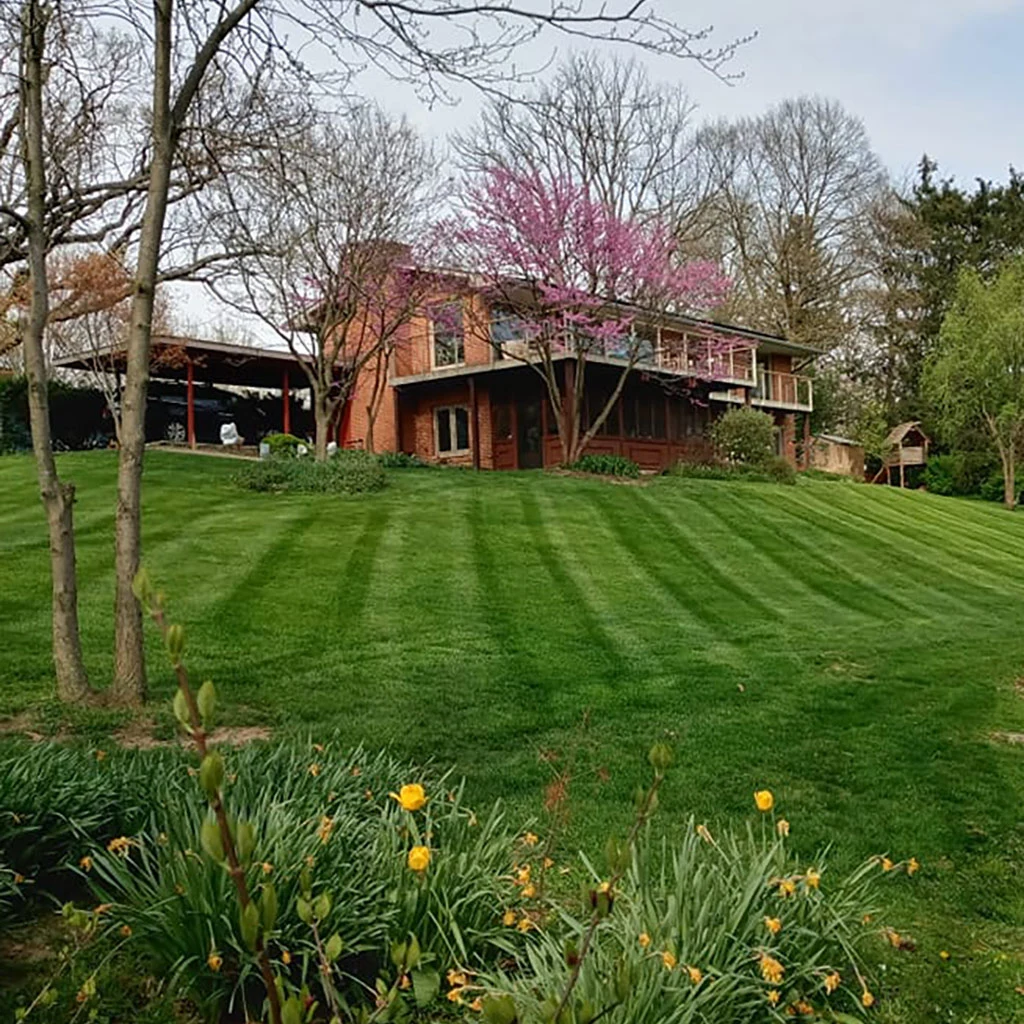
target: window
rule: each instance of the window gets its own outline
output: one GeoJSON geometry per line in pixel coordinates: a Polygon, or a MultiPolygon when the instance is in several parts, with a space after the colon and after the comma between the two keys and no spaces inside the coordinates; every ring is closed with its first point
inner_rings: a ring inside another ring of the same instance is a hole
{"type": "Polygon", "coordinates": [[[708,405],[701,405],[689,398],[684,397],[670,400],[670,419],[671,440],[678,441],[701,436],[705,434],[709,420],[710,411],[708,405]]]}
{"type": "Polygon", "coordinates": [[[451,455],[469,452],[469,410],[463,406],[454,407],[440,407],[435,410],[436,443],[438,455],[451,455]]]}
{"type": "Polygon", "coordinates": [[[627,437],[656,439],[663,440],[666,436],[665,409],[665,400],[663,395],[656,394],[652,396],[630,395],[622,400],[623,412],[624,432],[627,437]]]}
{"type": "Polygon", "coordinates": [[[527,342],[530,337],[530,325],[511,308],[506,306],[497,305],[491,308],[489,331],[495,359],[503,359],[505,355],[505,346],[519,342],[527,342]]]}
{"type": "MultiPolygon", "coordinates": [[[[610,398],[610,393],[603,390],[595,390],[587,393],[585,400],[583,426],[585,430],[589,430],[591,426],[604,409],[610,398]]],[[[611,409],[607,417],[597,432],[597,436],[617,436],[619,432],[619,406],[617,402],[611,409]]]]}
{"type": "Polygon", "coordinates": [[[464,339],[463,312],[461,302],[450,302],[434,307],[430,316],[434,367],[441,367],[458,365],[464,363],[464,339]]]}
{"type": "Polygon", "coordinates": [[[493,424],[492,431],[494,440],[500,440],[504,441],[511,440],[513,436],[512,421],[512,410],[510,405],[502,403],[493,406],[493,424]]]}

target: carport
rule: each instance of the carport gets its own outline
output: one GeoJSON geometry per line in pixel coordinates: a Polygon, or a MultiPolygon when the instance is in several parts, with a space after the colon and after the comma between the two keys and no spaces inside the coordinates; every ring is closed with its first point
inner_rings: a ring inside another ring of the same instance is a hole
{"type": "MultiPolygon", "coordinates": [[[[280,390],[282,397],[281,425],[283,433],[291,433],[291,396],[293,392],[309,387],[309,381],[297,357],[289,351],[159,334],[153,338],[149,375],[154,379],[185,382],[187,397],[187,440],[190,447],[196,448],[195,409],[195,383],[200,383],[275,390],[280,390]]],[[[127,354],[125,345],[116,345],[89,352],[66,355],[54,361],[54,366],[68,369],[110,373],[119,378],[125,371],[127,354]]]]}

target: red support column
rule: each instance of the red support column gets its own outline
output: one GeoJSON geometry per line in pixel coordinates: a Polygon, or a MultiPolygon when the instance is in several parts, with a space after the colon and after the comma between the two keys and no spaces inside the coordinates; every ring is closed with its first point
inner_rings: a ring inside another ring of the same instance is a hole
{"type": "Polygon", "coordinates": [[[287,369],[283,372],[282,389],[283,411],[283,433],[287,434],[291,434],[289,378],[287,369]]]}
{"type": "Polygon", "coordinates": [[[188,357],[187,362],[187,440],[190,448],[196,449],[195,415],[194,390],[194,367],[192,359],[188,357]]]}
{"type": "Polygon", "coordinates": [[[475,377],[470,376],[469,381],[471,448],[472,454],[472,465],[474,470],[480,470],[479,424],[478,407],[475,377]]]}

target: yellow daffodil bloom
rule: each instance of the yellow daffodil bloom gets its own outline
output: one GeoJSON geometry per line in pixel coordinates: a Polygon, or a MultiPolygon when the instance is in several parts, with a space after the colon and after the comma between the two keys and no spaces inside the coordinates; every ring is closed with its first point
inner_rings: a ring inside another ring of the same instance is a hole
{"type": "Polygon", "coordinates": [[[282,963],[286,966],[291,965],[292,957],[289,951],[286,949],[282,951],[281,956],[282,963]]]}
{"type": "Polygon", "coordinates": [[[81,858],[78,865],[85,871],[91,870],[94,862],[90,856],[86,855],[81,858]]]}
{"type": "Polygon", "coordinates": [[[833,971],[827,975],[824,981],[824,986],[827,994],[831,994],[840,987],[841,977],[839,973],[833,971]]]}
{"type": "Polygon", "coordinates": [[[269,862],[262,862],[261,867],[262,871],[264,875],[269,875],[273,870],[273,865],[269,862]]]}
{"type": "Polygon", "coordinates": [[[663,965],[667,970],[671,970],[675,968],[677,964],[677,959],[671,951],[666,951],[661,952],[661,958],[663,965]]]}
{"type": "Polygon", "coordinates": [[[507,927],[513,927],[516,923],[516,914],[514,910],[510,909],[507,909],[504,914],[502,920],[503,925],[507,927]]]}
{"type": "Polygon", "coordinates": [[[517,927],[519,931],[524,933],[530,930],[535,926],[529,917],[524,916],[518,923],[517,927]]]}
{"type": "Polygon", "coordinates": [[[699,837],[707,843],[713,843],[714,841],[710,832],[705,824],[700,824],[696,826],[696,831],[699,837]]]}
{"type": "Polygon", "coordinates": [[[555,866],[555,861],[550,857],[548,856],[543,859],[543,866],[545,870],[549,870],[555,866]]]}
{"type": "Polygon", "coordinates": [[[453,968],[448,970],[446,977],[447,982],[450,987],[457,988],[466,987],[468,980],[465,973],[453,968]]]}
{"type": "Polygon", "coordinates": [[[784,974],[784,967],[779,961],[767,954],[762,954],[759,961],[760,969],[763,979],[771,984],[776,984],[780,983],[784,974]]]}
{"type": "Polygon", "coordinates": [[[810,888],[819,889],[821,876],[814,868],[809,868],[805,877],[806,883],[810,888]]]}
{"type": "Polygon", "coordinates": [[[125,924],[119,929],[119,933],[122,937],[126,938],[131,936],[132,932],[131,925],[125,924]]]}
{"type": "Polygon", "coordinates": [[[774,806],[774,798],[771,790],[759,790],[754,793],[754,799],[758,810],[762,812],[768,812],[772,810],[774,806]]]}
{"type": "Polygon", "coordinates": [[[530,881],[531,875],[531,866],[528,864],[516,870],[516,884],[525,885],[530,881]]]}
{"type": "Polygon", "coordinates": [[[638,943],[642,949],[647,949],[651,943],[651,939],[648,933],[644,932],[638,936],[638,943]]]}
{"type": "Polygon", "coordinates": [[[469,1009],[475,1012],[481,1012],[483,1008],[482,998],[478,996],[469,1004],[469,1009]]]}
{"type": "Polygon", "coordinates": [[[780,999],[780,994],[778,990],[772,989],[766,995],[768,1002],[773,1005],[777,1005],[780,999]]]}
{"type": "Polygon", "coordinates": [[[457,987],[451,989],[447,994],[448,1001],[459,1003],[462,1001],[462,997],[463,987],[457,987]]]}
{"type": "Polygon", "coordinates": [[[135,841],[125,836],[120,836],[110,840],[107,846],[108,851],[122,856],[127,857],[131,846],[135,844],[135,841]]]}
{"type": "Polygon", "coordinates": [[[688,966],[686,968],[690,981],[695,985],[699,985],[703,979],[703,974],[700,968],[693,966],[688,966]]]}
{"type": "Polygon", "coordinates": [[[525,835],[523,841],[527,846],[536,846],[539,841],[539,837],[535,834],[528,831],[525,835]]]}
{"type": "Polygon", "coordinates": [[[529,899],[536,896],[536,886],[532,883],[528,883],[522,890],[522,897],[529,899]]]}
{"type": "Polygon", "coordinates": [[[784,897],[795,895],[796,889],[796,885],[794,881],[790,879],[783,879],[779,884],[779,894],[784,897]]]}
{"type": "Polygon", "coordinates": [[[223,962],[221,957],[215,952],[211,952],[207,960],[208,965],[211,970],[215,972],[219,972],[223,962]]]}
{"type": "Polygon", "coordinates": [[[309,765],[308,772],[313,778],[318,777],[321,772],[321,768],[319,764],[315,762],[309,765]]]}
{"type": "Polygon", "coordinates": [[[774,917],[766,916],[764,919],[765,926],[771,934],[776,935],[781,931],[782,926],[781,919],[774,917]]]}
{"type": "Polygon", "coordinates": [[[398,793],[391,792],[389,795],[398,802],[403,809],[409,812],[415,812],[422,808],[427,800],[423,786],[419,784],[406,784],[401,787],[398,793]]]}
{"type": "Polygon", "coordinates": [[[780,837],[788,837],[790,834],[790,824],[787,819],[778,819],[776,827],[778,833],[780,837]]]}
{"type": "Polygon", "coordinates": [[[892,870],[894,866],[893,862],[887,857],[883,857],[880,862],[883,871],[888,872],[892,870]]]}
{"type": "Polygon", "coordinates": [[[941,950],[939,955],[942,960],[950,960],[950,953],[945,950],[941,950]]]}
{"type": "Polygon", "coordinates": [[[330,838],[334,827],[334,819],[327,816],[322,816],[319,826],[317,830],[317,834],[322,844],[326,844],[330,838]]]}
{"type": "Polygon", "coordinates": [[[418,845],[412,847],[409,852],[407,860],[408,867],[413,871],[419,873],[425,872],[429,865],[431,857],[429,847],[418,845]]]}
{"type": "Polygon", "coordinates": [[[862,993],[861,1000],[862,1005],[866,1008],[870,1008],[875,1002],[875,998],[869,990],[865,989],[862,993]]]}
{"type": "Polygon", "coordinates": [[[911,857],[907,864],[907,875],[912,876],[920,869],[920,865],[915,857],[911,857]]]}

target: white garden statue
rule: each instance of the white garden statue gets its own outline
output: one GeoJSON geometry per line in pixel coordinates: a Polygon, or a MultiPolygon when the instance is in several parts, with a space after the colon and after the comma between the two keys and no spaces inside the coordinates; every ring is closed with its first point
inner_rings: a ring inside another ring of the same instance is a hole
{"type": "Polygon", "coordinates": [[[238,446],[242,444],[243,440],[238,432],[236,424],[232,421],[224,424],[220,427],[220,437],[222,445],[227,446],[238,446]]]}

